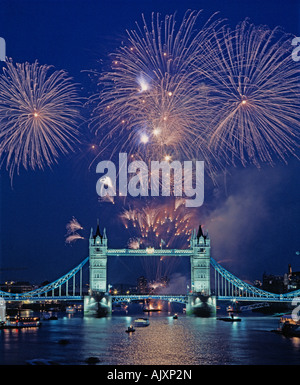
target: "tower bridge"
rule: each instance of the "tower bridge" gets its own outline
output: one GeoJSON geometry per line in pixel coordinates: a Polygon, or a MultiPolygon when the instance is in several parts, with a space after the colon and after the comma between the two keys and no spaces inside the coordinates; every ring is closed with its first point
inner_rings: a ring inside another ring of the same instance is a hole
{"type": "Polygon", "coordinates": [[[272,293],[262,290],[243,281],[231,273],[214,260],[210,254],[210,238],[208,234],[204,234],[201,226],[192,232],[189,249],[157,249],[150,247],[143,249],[114,249],[108,248],[106,230],[100,231],[99,221],[95,232],[91,229],[89,241],[89,256],[83,260],[80,264],[55,281],[37,289],[24,293],[13,293],[0,291],[0,297],[8,301],[37,301],[41,302],[54,300],[63,301],[84,301],[85,314],[94,314],[105,315],[111,312],[113,303],[153,299],[186,304],[187,313],[193,313],[201,315],[207,315],[214,314],[217,301],[228,301],[235,300],[256,304],[289,303],[300,296],[300,290],[281,294],[272,293]],[[107,286],[107,261],[109,257],[135,256],[146,257],[151,255],[173,257],[188,257],[190,261],[191,283],[191,289],[188,294],[174,295],[143,295],[139,294],[133,295],[110,295],[107,286]],[[87,266],[89,270],[89,295],[83,295],[83,278],[82,269],[87,266]]]}

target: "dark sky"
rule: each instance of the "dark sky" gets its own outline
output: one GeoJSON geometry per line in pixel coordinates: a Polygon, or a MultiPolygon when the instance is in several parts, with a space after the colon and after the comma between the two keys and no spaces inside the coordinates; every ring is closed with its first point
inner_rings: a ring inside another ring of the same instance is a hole
{"type": "MultiPolygon", "coordinates": [[[[287,32],[300,36],[299,11],[299,1],[234,0],[212,1],[142,1],[88,0],[76,1],[50,0],[28,1],[0,0],[0,36],[6,39],[7,55],[17,62],[32,62],[37,59],[41,64],[52,64],[58,69],[66,69],[82,87],[82,96],[88,96],[91,86],[88,77],[82,71],[97,68],[99,59],[106,60],[108,54],[118,47],[127,28],[133,28],[136,20],[140,21],[141,12],[148,16],[152,11],[164,14],[177,11],[179,18],[188,9],[203,9],[205,18],[217,11],[233,26],[248,16],[254,24],[266,24],[272,28],[280,24],[287,32]]],[[[125,247],[129,235],[119,222],[118,217],[120,207],[99,203],[95,188],[97,176],[93,168],[89,173],[87,158],[77,154],[61,158],[52,170],[38,171],[22,171],[14,179],[12,188],[8,174],[5,169],[1,168],[1,209],[0,214],[1,238],[0,283],[7,279],[26,280],[37,283],[47,280],[55,280],[82,261],[88,254],[87,239],[77,241],[71,246],[65,244],[66,224],[74,215],[84,227],[82,234],[88,237],[91,226],[95,226],[99,217],[101,226],[106,226],[110,247],[125,247]]],[[[267,166],[262,169],[237,167],[221,179],[218,187],[205,184],[205,203],[199,210],[199,223],[203,223],[210,232],[212,245],[212,256],[240,278],[248,280],[261,279],[263,272],[278,274],[285,273],[290,262],[295,270],[300,270],[300,258],[295,251],[300,250],[299,233],[299,219],[300,163],[292,158],[288,165],[267,166]]],[[[134,281],[142,271],[137,269],[137,261],[123,261],[111,260],[109,266],[109,283],[134,281]]],[[[181,271],[188,271],[187,261],[183,261],[181,271]]]]}

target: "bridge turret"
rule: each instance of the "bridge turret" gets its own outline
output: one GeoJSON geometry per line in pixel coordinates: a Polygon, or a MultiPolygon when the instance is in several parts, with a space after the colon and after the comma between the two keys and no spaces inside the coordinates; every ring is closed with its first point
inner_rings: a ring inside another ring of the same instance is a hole
{"type": "Polygon", "coordinates": [[[194,229],[191,234],[190,244],[190,248],[194,248],[197,244],[196,230],[194,229]]]}
{"type": "Polygon", "coordinates": [[[106,228],[104,228],[103,231],[103,236],[102,241],[104,246],[105,245],[107,248],[107,239],[106,232],[106,228]]]}

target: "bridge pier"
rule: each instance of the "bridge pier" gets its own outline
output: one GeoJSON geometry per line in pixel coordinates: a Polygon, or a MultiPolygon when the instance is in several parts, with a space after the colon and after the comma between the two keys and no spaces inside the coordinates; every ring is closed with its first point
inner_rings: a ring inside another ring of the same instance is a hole
{"type": "Polygon", "coordinates": [[[112,311],[112,300],[111,295],[110,295],[106,293],[100,293],[98,294],[94,294],[87,296],[84,297],[84,316],[101,317],[105,317],[111,315],[112,311]]]}
{"type": "Polygon", "coordinates": [[[214,296],[210,296],[199,294],[190,294],[188,297],[188,302],[186,308],[186,314],[189,315],[193,315],[201,317],[214,317],[216,314],[216,297],[214,296]]]}

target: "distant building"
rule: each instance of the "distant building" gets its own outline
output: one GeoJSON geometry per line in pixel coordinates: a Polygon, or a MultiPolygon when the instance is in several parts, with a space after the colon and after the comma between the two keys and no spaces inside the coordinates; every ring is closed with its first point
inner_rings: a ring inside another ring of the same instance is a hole
{"type": "Polygon", "coordinates": [[[264,273],[263,276],[262,289],[269,292],[280,294],[284,293],[285,291],[284,279],[283,276],[268,274],[264,273]]]}
{"type": "Polygon", "coordinates": [[[136,287],[126,283],[119,283],[112,285],[110,288],[110,294],[119,295],[125,295],[132,294],[136,293],[136,287]]]}
{"type": "Polygon", "coordinates": [[[148,286],[148,282],[147,280],[144,276],[140,276],[137,280],[137,292],[140,294],[148,294],[149,290],[148,286]]]}
{"type": "Polygon", "coordinates": [[[5,283],[1,284],[0,285],[0,290],[11,293],[23,293],[31,291],[38,287],[34,286],[28,282],[24,282],[18,281],[20,282],[10,281],[6,281],[5,283]]]}
{"type": "Polygon", "coordinates": [[[300,272],[293,272],[290,263],[288,266],[288,272],[282,275],[276,275],[263,273],[263,280],[261,288],[266,291],[274,293],[281,294],[292,291],[300,289],[300,272]]]}
{"type": "Polygon", "coordinates": [[[292,272],[291,264],[290,266],[289,264],[288,279],[288,291],[292,291],[300,289],[300,272],[292,272]]]}

